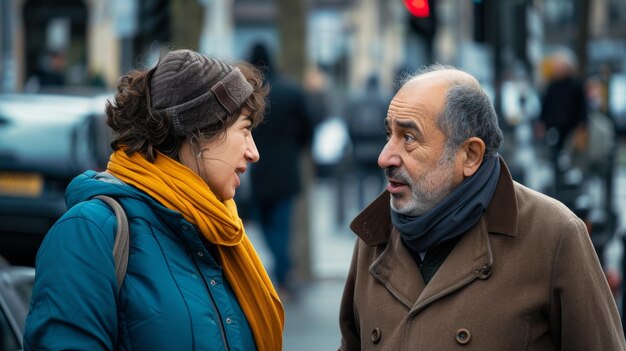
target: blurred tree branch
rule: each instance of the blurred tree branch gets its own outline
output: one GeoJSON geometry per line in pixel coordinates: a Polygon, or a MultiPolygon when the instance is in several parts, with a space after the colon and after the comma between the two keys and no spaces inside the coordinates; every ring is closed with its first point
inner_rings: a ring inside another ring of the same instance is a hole
{"type": "MultiPolygon", "coordinates": [[[[278,0],[278,30],[280,38],[280,50],[278,57],[280,71],[303,84],[306,65],[306,37],[307,9],[305,0],[278,0]]],[[[300,163],[304,188],[298,197],[292,218],[294,233],[292,244],[295,253],[294,258],[294,266],[299,278],[306,280],[312,279],[311,235],[309,228],[309,188],[313,181],[313,174],[311,156],[308,152],[301,156],[300,163]]]]}

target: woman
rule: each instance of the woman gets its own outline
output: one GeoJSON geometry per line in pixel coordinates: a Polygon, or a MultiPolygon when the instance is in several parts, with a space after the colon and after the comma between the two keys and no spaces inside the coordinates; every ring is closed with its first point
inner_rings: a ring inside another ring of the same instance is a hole
{"type": "Polygon", "coordinates": [[[50,229],[38,253],[36,280],[24,338],[24,349],[44,349],[241,350],[281,350],[284,309],[255,251],[246,235],[233,198],[248,163],[260,159],[250,131],[262,120],[267,91],[257,71],[249,65],[232,66],[188,50],[169,52],[152,70],[132,72],[122,77],[114,101],[106,104],[107,120],[115,135],[112,154],[106,172],[88,171],[74,179],[65,191],[69,211],[50,229]],[[127,272],[119,293],[111,254],[117,225],[113,212],[107,205],[93,197],[101,194],[116,198],[123,206],[130,223],[130,255],[127,272]]]}

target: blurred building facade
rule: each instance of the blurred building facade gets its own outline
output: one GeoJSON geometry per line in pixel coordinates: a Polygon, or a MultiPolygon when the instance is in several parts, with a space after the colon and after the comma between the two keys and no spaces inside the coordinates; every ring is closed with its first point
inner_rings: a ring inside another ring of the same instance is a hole
{"type": "MultiPolygon", "coordinates": [[[[419,1],[389,0],[0,0],[0,92],[38,91],[32,80],[44,69],[62,70],[63,84],[73,87],[97,86],[113,89],[120,75],[135,67],[154,65],[162,49],[188,48],[229,60],[245,59],[255,41],[263,41],[276,53],[280,70],[303,84],[311,71],[325,78],[329,107],[325,117],[341,117],[351,92],[365,86],[368,77],[375,73],[384,89],[394,91],[400,74],[410,73],[431,62],[451,64],[468,71],[479,79],[494,102],[500,116],[528,114],[533,101],[527,96],[525,105],[511,111],[503,94],[514,83],[539,91],[543,79],[542,60],[553,49],[564,46],[577,53],[581,74],[623,72],[626,65],[626,2],[622,0],[426,0],[419,1]],[[428,11],[416,15],[408,10],[405,3],[427,5],[428,11]]],[[[306,277],[311,274],[306,191],[296,215],[302,240],[297,245],[300,275],[306,277]]],[[[626,105],[622,97],[625,90],[614,90],[619,97],[626,132],[626,105]]],[[[626,76],[624,74],[622,88],[626,90],[626,76]]]]}
{"type": "Polygon", "coordinates": [[[244,58],[250,43],[261,38],[285,54],[280,65],[296,67],[290,70],[300,79],[309,67],[321,67],[342,88],[360,86],[372,71],[378,71],[383,83],[391,86],[399,70],[414,70],[431,61],[455,64],[471,71],[482,80],[497,81],[507,68],[519,61],[531,71],[536,68],[544,52],[557,45],[569,46],[578,54],[584,72],[592,72],[608,61],[616,69],[622,69],[626,48],[622,39],[626,33],[626,3],[619,0],[423,0],[430,8],[429,18],[417,19],[410,15],[402,0],[254,0],[0,0],[1,21],[0,34],[2,91],[23,91],[30,75],[37,70],[48,51],[61,51],[66,55],[68,84],[90,84],[98,77],[111,87],[120,74],[139,63],[152,64],[161,45],[170,48],[186,47],[230,59],[244,58]]]}

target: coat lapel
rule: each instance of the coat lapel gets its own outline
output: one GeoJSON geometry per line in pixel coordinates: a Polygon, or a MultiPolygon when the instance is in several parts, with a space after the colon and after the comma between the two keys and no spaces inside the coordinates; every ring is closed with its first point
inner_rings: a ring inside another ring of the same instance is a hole
{"type": "Polygon", "coordinates": [[[401,242],[398,232],[394,229],[390,235],[388,244],[384,251],[374,262],[369,269],[370,274],[389,291],[391,295],[410,309],[412,314],[417,313],[430,304],[443,297],[466,286],[476,279],[486,279],[490,276],[493,260],[485,220],[481,221],[462,237],[428,285],[425,285],[418,268],[410,254],[401,242]]]}
{"type": "Polygon", "coordinates": [[[402,243],[397,230],[393,229],[386,247],[382,254],[376,259],[369,269],[370,274],[380,283],[397,299],[405,305],[410,310],[426,286],[415,262],[408,251],[402,243]]]}
{"type": "Polygon", "coordinates": [[[488,279],[491,274],[491,268],[493,264],[493,260],[486,223],[483,217],[479,222],[462,237],[429,283],[423,290],[417,299],[416,303],[412,306],[411,313],[417,313],[432,303],[445,296],[464,287],[477,279],[488,279]]]}

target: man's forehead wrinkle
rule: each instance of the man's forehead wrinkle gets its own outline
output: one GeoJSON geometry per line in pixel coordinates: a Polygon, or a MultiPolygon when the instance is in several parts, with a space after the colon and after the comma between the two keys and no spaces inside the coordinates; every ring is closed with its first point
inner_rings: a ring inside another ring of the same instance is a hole
{"type": "Polygon", "coordinates": [[[425,116],[430,114],[429,108],[423,104],[414,102],[412,103],[404,101],[399,101],[395,100],[397,101],[392,102],[389,110],[388,117],[417,119],[421,116],[425,116]]]}

